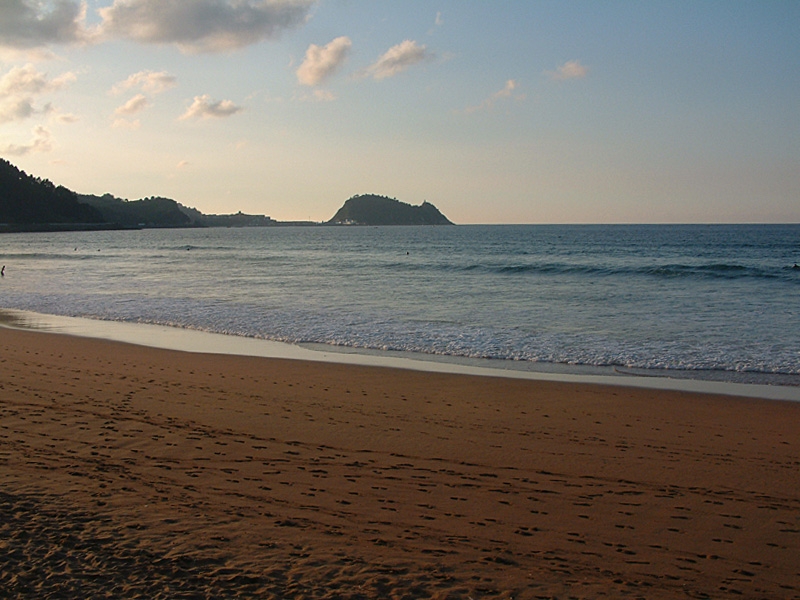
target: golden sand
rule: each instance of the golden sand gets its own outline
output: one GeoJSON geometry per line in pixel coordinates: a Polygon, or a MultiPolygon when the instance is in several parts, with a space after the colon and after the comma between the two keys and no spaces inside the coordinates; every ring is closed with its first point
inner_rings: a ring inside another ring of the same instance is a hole
{"type": "Polygon", "coordinates": [[[81,597],[182,598],[800,598],[800,404],[677,392],[441,374],[284,360],[185,353],[0,327],[0,596],[15,598],[81,597]]]}

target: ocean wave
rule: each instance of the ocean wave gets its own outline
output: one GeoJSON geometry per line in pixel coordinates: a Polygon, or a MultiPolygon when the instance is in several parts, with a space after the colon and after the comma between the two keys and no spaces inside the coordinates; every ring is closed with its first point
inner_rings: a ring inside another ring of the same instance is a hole
{"type": "Polygon", "coordinates": [[[3,255],[3,260],[9,263],[15,261],[23,262],[40,261],[78,261],[93,260],[101,258],[108,258],[108,251],[95,250],[91,252],[81,251],[77,250],[69,253],[57,252],[5,252],[3,255]]]}
{"type": "Polygon", "coordinates": [[[669,278],[690,277],[735,279],[742,278],[754,278],[769,279],[781,277],[781,269],[771,269],[759,267],[751,267],[739,264],[714,263],[698,265],[677,263],[660,265],[655,267],[645,267],[636,270],[646,275],[669,278]]]}
{"type": "Polygon", "coordinates": [[[792,265],[764,266],[757,267],[734,263],[714,263],[704,264],[672,263],[627,267],[604,264],[594,265],[559,262],[519,263],[460,263],[456,262],[412,263],[395,262],[387,264],[385,268],[403,271],[418,272],[427,270],[437,272],[489,274],[514,276],[535,275],[565,275],[607,277],[646,277],[660,279],[760,279],[764,280],[777,279],[800,284],[800,269],[795,269],[792,265]]]}
{"type": "Polygon", "coordinates": [[[638,342],[594,334],[503,329],[452,322],[440,322],[395,318],[385,313],[357,314],[294,308],[267,310],[259,306],[209,302],[188,298],[179,299],[127,297],[117,298],[112,302],[105,298],[93,296],[50,294],[4,298],[4,307],[50,314],[162,325],[231,335],[299,344],[320,344],[360,350],[395,351],[438,356],[575,366],[612,367],[666,371],[714,371],[736,373],[778,374],[800,376],[800,358],[795,348],[753,344],[744,348],[736,343],[693,340],[654,340],[638,342]]]}
{"type": "Polygon", "coordinates": [[[222,246],[191,244],[182,244],[177,246],[171,245],[159,246],[159,250],[168,251],[205,251],[230,252],[237,251],[237,248],[230,246],[222,246]]]}
{"type": "Polygon", "coordinates": [[[0,285],[0,306],[60,315],[157,324],[295,343],[318,343],[362,350],[393,350],[445,356],[562,365],[583,365],[691,372],[712,371],[800,374],[800,308],[796,302],[800,270],[791,268],[800,255],[770,246],[776,239],[795,242],[799,228],[691,228],[675,232],[672,228],[463,228],[444,229],[309,228],[305,229],[112,232],[88,235],[0,237],[0,257],[8,267],[0,285]],[[731,245],[751,240],[757,251],[731,245]]]}

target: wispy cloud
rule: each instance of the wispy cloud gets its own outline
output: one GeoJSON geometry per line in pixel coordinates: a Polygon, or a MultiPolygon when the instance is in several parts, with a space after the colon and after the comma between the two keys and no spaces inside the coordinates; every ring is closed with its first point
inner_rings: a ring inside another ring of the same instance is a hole
{"type": "Polygon", "coordinates": [[[114,85],[111,90],[111,94],[120,94],[131,89],[140,89],[144,92],[150,94],[159,94],[177,85],[177,77],[164,71],[156,72],[148,70],[144,70],[131,75],[126,79],[114,85]]]}
{"type": "Polygon", "coordinates": [[[585,77],[588,73],[589,69],[577,60],[573,60],[565,63],[557,68],[556,71],[550,71],[546,72],[551,79],[558,80],[578,79],[585,77]]]}
{"type": "Polygon", "coordinates": [[[38,113],[42,114],[54,111],[53,107],[48,103],[41,108],[36,108],[36,102],[40,96],[63,89],[78,78],[71,72],[65,73],[53,79],[48,79],[48,74],[38,71],[33,65],[29,64],[22,67],[15,67],[0,78],[0,123],[24,120],[38,113]]]}
{"type": "Polygon", "coordinates": [[[129,116],[140,112],[149,106],[149,102],[144,94],[138,94],[116,109],[114,114],[120,116],[129,116]]]}
{"type": "Polygon", "coordinates": [[[23,62],[28,62],[39,63],[57,60],[60,58],[54,52],[45,47],[21,48],[15,48],[8,46],[3,46],[0,42],[0,63],[4,63],[13,64],[23,62]]]}
{"type": "Polygon", "coordinates": [[[463,114],[470,114],[482,110],[490,109],[500,100],[513,97],[518,100],[522,100],[526,97],[525,94],[518,93],[514,93],[518,86],[518,81],[509,78],[506,82],[504,87],[490,96],[480,104],[463,109],[463,114]]]}
{"type": "Polygon", "coordinates": [[[117,117],[112,124],[113,128],[134,130],[140,128],[141,124],[139,120],[131,120],[127,118],[143,111],[152,105],[145,94],[156,95],[177,85],[177,78],[165,71],[157,72],[145,70],[133,74],[124,80],[114,85],[110,91],[111,95],[117,95],[132,89],[139,89],[146,93],[138,93],[116,109],[113,115],[117,117]]]}
{"type": "Polygon", "coordinates": [[[401,43],[394,46],[381,56],[363,72],[363,76],[372,77],[377,80],[392,77],[406,70],[410,67],[431,58],[431,54],[427,51],[426,46],[417,44],[417,41],[406,40],[401,43]]]}
{"type": "Polygon", "coordinates": [[[231,116],[243,110],[242,107],[238,106],[229,100],[213,101],[209,95],[203,95],[194,97],[193,102],[187,110],[179,119],[182,120],[216,118],[222,118],[231,116]]]}
{"type": "Polygon", "coordinates": [[[123,38],[142,43],[165,44],[175,44],[183,51],[188,53],[224,51],[239,48],[278,36],[283,31],[305,23],[315,0],[114,0],[114,5],[97,10],[102,18],[101,31],[106,37],[123,38]]]}
{"type": "Polygon", "coordinates": [[[64,113],[56,109],[51,109],[48,113],[49,120],[52,122],[56,122],[60,123],[69,124],[78,122],[80,120],[78,116],[71,113],[64,113]]]}
{"type": "Polygon", "coordinates": [[[444,23],[443,15],[441,11],[436,13],[433,26],[427,31],[427,35],[432,35],[436,32],[437,28],[441,27],[444,23]]]}
{"type": "Polygon", "coordinates": [[[56,0],[49,2],[43,2],[36,0],[1,0],[0,5],[0,46],[15,48],[32,48],[54,44],[68,44],[86,41],[91,36],[85,27],[86,9],[86,2],[73,0],[56,0]]]}
{"type": "Polygon", "coordinates": [[[299,82],[304,85],[311,86],[317,85],[337,71],[345,61],[352,46],[352,41],[347,36],[339,36],[323,47],[311,44],[306,52],[304,61],[297,70],[296,74],[299,82]]]}
{"type": "Polygon", "coordinates": [[[2,148],[2,153],[7,155],[22,156],[34,153],[46,153],[52,150],[51,134],[44,126],[37,126],[33,131],[34,137],[29,143],[21,145],[9,144],[2,148]]]}

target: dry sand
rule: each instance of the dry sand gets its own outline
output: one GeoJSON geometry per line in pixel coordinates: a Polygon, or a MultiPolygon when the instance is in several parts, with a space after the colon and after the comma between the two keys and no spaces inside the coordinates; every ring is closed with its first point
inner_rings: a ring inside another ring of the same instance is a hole
{"type": "Polygon", "coordinates": [[[0,327],[0,596],[14,598],[656,598],[800,598],[800,404],[648,390],[436,374],[376,368],[174,352],[0,327]]]}

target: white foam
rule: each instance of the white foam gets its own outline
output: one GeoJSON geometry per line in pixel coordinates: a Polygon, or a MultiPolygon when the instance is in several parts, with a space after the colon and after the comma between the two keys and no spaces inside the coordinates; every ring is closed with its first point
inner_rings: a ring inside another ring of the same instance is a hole
{"type": "Polygon", "coordinates": [[[399,368],[420,371],[521,379],[587,383],[655,389],[677,390],[701,393],[720,394],[777,400],[800,401],[800,387],[757,385],[670,378],[610,375],[588,375],[560,372],[530,372],[498,367],[501,361],[485,366],[477,366],[429,360],[422,356],[403,356],[368,353],[323,351],[286,343],[165,326],[78,318],[4,309],[7,316],[6,327],[11,323],[15,326],[55,333],[111,340],[158,348],[180,351],[301,360],[332,363],[399,368]]]}

